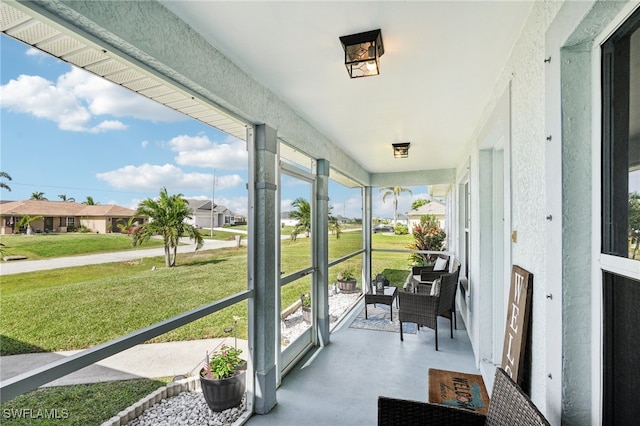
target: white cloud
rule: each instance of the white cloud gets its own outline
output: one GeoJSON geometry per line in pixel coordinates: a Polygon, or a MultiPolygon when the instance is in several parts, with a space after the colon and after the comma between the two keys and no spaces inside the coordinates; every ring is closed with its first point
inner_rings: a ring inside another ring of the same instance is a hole
{"type": "Polygon", "coordinates": [[[91,112],[96,115],[112,115],[118,117],[132,117],[154,122],[165,121],[173,122],[187,119],[183,115],[167,107],[106,80],[74,67],[71,71],[60,76],[58,80],[58,86],[70,91],[77,97],[86,101],[91,112]]]}
{"type": "Polygon", "coordinates": [[[149,146],[149,141],[145,140],[141,142],[142,149],[143,148],[147,148],[148,144],[149,146]]]}
{"type": "Polygon", "coordinates": [[[121,122],[116,120],[105,120],[96,126],[92,127],[88,132],[95,133],[100,133],[105,131],[114,130],[124,130],[128,127],[121,122]]]}
{"type": "MultiPolygon", "coordinates": [[[[139,191],[148,190],[158,190],[163,187],[168,188],[171,192],[197,189],[203,191],[207,190],[212,187],[213,175],[201,173],[186,173],[180,168],[170,164],[160,165],[143,164],[139,166],[128,165],[115,170],[96,174],[97,178],[106,182],[114,188],[135,190],[139,191]]],[[[217,176],[215,189],[222,190],[236,187],[244,183],[243,179],[238,175],[217,176]]]]}
{"type": "Polygon", "coordinates": [[[48,57],[50,56],[46,54],[40,50],[32,47],[31,47],[27,49],[25,53],[28,56],[32,56],[36,57],[37,56],[48,57]]]}
{"type": "Polygon", "coordinates": [[[230,170],[246,169],[248,165],[246,146],[244,142],[235,138],[229,137],[226,142],[213,142],[205,135],[191,136],[183,135],[172,138],[168,143],[172,150],[178,153],[175,159],[178,165],[230,170]]]}
{"type": "Polygon", "coordinates": [[[153,121],[178,121],[184,119],[182,115],[166,107],[75,67],[60,76],[56,83],[39,76],[21,75],[16,79],[10,80],[7,84],[0,86],[0,98],[2,106],[16,112],[30,114],[38,118],[46,119],[57,123],[60,130],[96,133],[113,130],[125,130],[126,125],[116,120],[108,119],[96,124],[91,123],[99,116],[106,115],[118,117],[131,117],[153,121]]]}

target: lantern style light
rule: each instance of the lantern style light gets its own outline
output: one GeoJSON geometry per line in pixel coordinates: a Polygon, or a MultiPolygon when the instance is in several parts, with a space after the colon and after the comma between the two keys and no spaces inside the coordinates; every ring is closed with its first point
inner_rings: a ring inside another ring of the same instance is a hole
{"type": "Polygon", "coordinates": [[[394,154],[394,158],[408,158],[408,153],[410,145],[409,141],[404,143],[398,143],[392,144],[393,146],[394,154]]]}
{"type": "Polygon", "coordinates": [[[339,37],[345,53],[345,66],[351,78],[355,78],[378,75],[380,72],[380,58],[384,53],[384,49],[381,34],[381,29],[361,33],[339,37]]]}

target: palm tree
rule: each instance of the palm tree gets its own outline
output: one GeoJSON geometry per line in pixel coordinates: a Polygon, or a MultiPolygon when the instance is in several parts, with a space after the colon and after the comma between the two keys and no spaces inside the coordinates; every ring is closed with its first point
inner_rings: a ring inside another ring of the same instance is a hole
{"type": "Polygon", "coordinates": [[[384,204],[387,197],[391,195],[393,196],[393,203],[394,213],[393,222],[395,226],[397,223],[397,214],[398,196],[403,192],[407,192],[412,195],[411,189],[398,186],[392,187],[385,187],[379,188],[380,192],[384,192],[382,199],[384,204]]]}
{"type": "Polygon", "coordinates": [[[33,192],[30,198],[30,200],[47,200],[46,196],[45,198],[43,192],[33,192]]]}
{"type": "Polygon", "coordinates": [[[66,194],[59,194],[58,197],[64,202],[75,202],[75,198],[71,197],[67,198],[66,194]]]}
{"type": "Polygon", "coordinates": [[[306,199],[300,197],[295,199],[292,203],[292,207],[297,209],[291,212],[290,213],[290,218],[296,219],[298,220],[293,230],[291,235],[293,240],[295,240],[298,234],[302,232],[307,232],[307,233],[311,231],[311,207],[309,203],[306,199]]]}
{"type": "MultiPolygon", "coordinates": [[[[291,236],[292,240],[296,240],[298,234],[302,232],[309,233],[311,230],[311,207],[309,203],[306,199],[299,197],[292,202],[292,206],[297,209],[289,213],[291,218],[299,220],[294,227],[291,236]]],[[[342,231],[342,228],[337,217],[334,216],[330,213],[333,207],[329,207],[328,218],[328,227],[331,232],[335,232],[337,240],[339,239],[342,231]]]]}
{"type": "Polygon", "coordinates": [[[333,206],[330,206],[328,212],[328,227],[331,232],[335,232],[336,236],[336,239],[339,239],[342,232],[342,227],[338,218],[338,217],[334,216],[330,213],[332,213],[333,206]]]}
{"type": "Polygon", "coordinates": [[[120,231],[125,234],[129,235],[133,233],[135,228],[138,224],[136,216],[131,216],[127,222],[123,219],[119,219],[117,222],[117,226],[120,231]]]}
{"type": "Polygon", "coordinates": [[[39,216],[34,216],[24,215],[20,220],[18,223],[18,228],[23,227],[21,226],[26,226],[26,231],[27,235],[31,235],[32,233],[31,227],[31,223],[37,220],[42,220],[44,216],[37,215],[39,216]]]}
{"type": "MultiPolygon", "coordinates": [[[[6,179],[10,181],[12,180],[11,176],[5,172],[1,171],[0,172],[0,178],[2,178],[6,179]]],[[[11,188],[4,182],[0,181],[0,188],[3,188],[9,191],[11,191],[11,188]]]]}
{"type": "Polygon", "coordinates": [[[99,202],[95,202],[92,196],[87,196],[86,199],[86,201],[83,201],[82,204],[87,205],[100,205],[100,203],[99,202]]]}
{"type": "Polygon", "coordinates": [[[160,191],[160,199],[144,199],[138,206],[136,216],[147,216],[150,220],[137,228],[133,234],[133,246],[139,245],[146,241],[153,236],[159,234],[163,238],[165,253],[165,263],[167,267],[175,266],[179,238],[185,235],[196,241],[196,251],[203,246],[203,237],[195,226],[184,222],[191,217],[191,211],[187,202],[181,194],[169,195],[164,187],[160,191]]]}

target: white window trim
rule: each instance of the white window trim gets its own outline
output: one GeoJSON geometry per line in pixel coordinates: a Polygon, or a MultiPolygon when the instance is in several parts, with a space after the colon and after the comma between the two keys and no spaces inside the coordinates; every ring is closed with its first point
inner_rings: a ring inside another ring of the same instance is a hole
{"type": "Polygon", "coordinates": [[[610,272],[640,281],[640,261],[601,253],[602,240],[601,236],[602,222],[601,211],[602,199],[601,195],[602,187],[601,179],[602,171],[601,162],[602,130],[601,115],[602,117],[601,68],[602,64],[601,49],[603,43],[626,21],[640,4],[633,2],[626,6],[594,41],[592,48],[591,74],[592,78],[592,129],[592,229],[592,277],[591,281],[592,307],[592,361],[592,406],[597,408],[592,411],[592,425],[602,425],[603,373],[603,323],[604,319],[602,289],[603,284],[602,271],[610,272]]]}

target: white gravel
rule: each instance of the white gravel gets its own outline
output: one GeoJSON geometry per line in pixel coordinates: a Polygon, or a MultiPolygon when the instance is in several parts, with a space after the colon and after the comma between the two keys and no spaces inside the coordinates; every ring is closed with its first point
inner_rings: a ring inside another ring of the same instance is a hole
{"type": "Polygon", "coordinates": [[[129,426],[180,426],[184,425],[203,426],[215,426],[230,425],[241,416],[245,409],[245,402],[244,397],[240,406],[228,409],[221,412],[215,412],[211,411],[207,404],[201,390],[190,392],[183,392],[178,395],[171,398],[165,399],[146,410],[137,418],[128,423],[129,426]]]}
{"type": "MultiPolygon", "coordinates": [[[[146,410],[139,416],[127,424],[131,426],[157,426],[196,425],[216,426],[231,425],[244,413],[246,407],[244,397],[240,406],[217,413],[211,412],[200,389],[190,392],[183,392],[176,396],[165,399],[146,410]]],[[[361,293],[340,293],[334,294],[330,293],[329,303],[330,323],[334,323],[344,315],[357,300],[361,293]]],[[[289,343],[307,329],[310,325],[303,320],[301,309],[300,308],[281,322],[281,329],[283,345],[289,343]]]]}
{"type": "MultiPolygon", "coordinates": [[[[302,310],[299,309],[281,321],[281,341],[283,346],[288,344],[310,327],[310,324],[304,321],[302,315],[302,310]]],[[[361,294],[360,292],[348,293],[341,293],[338,291],[336,295],[330,292],[329,303],[330,324],[333,324],[341,318],[355,302],[361,294]]]]}

